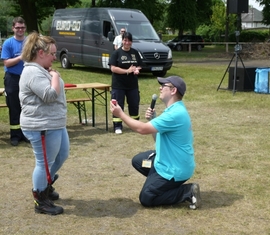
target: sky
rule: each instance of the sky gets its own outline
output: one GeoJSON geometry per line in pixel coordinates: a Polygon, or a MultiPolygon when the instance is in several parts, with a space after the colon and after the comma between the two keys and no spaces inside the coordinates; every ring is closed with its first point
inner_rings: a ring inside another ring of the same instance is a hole
{"type": "Polygon", "coordinates": [[[248,2],[249,5],[254,7],[255,8],[259,10],[262,10],[262,7],[258,5],[260,4],[254,0],[249,0],[249,4],[248,2]]]}

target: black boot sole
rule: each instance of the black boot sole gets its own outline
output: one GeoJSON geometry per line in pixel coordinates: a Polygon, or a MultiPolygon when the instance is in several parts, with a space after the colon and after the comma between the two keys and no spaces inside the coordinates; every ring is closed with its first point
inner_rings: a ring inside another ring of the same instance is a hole
{"type": "Polygon", "coordinates": [[[57,207],[56,205],[57,210],[49,210],[51,211],[43,209],[35,208],[35,212],[41,214],[55,215],[62,214],[64,211],[62,207],[57,207]]]}

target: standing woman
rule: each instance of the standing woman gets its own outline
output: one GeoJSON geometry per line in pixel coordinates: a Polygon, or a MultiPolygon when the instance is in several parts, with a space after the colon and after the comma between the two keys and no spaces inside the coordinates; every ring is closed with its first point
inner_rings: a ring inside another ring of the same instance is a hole
{"type": "MultiPolygon", "coordinates": [[[[131,48],[132,44],[132,34],[128,32],[124,32],[122,38],[122,47],[114,51],[109,61],[109,65],[111,69],[112,73],[112,85],[111,98],[116,99],[123,111],[124,109],[125,98],[126,96],[128,107],[128,111],[131,118],[138,120],[140,119],[139,110],[140,95],[139,92],[138,79],[137,75],[138,75],[141,68],[142,62],[138,51],[133,48],[131,48]]],[[[122,134],[122,128],[123,128],[121,119],[114,116],[113,117],[114,130],[116,134],[122,134]]]]}
{"type": "Polygon", "coordinates": [[[64,83],[57,71],[51,69],[52,63],[56,58],[56,49],[55,40],[48,36],[42,36],[35,32],[27,36],[22,52],[22,58],[25,62],[24,67],[19,84],[20,89],[19,96],[22,108],[20,119],[21,127],[24,134],[30,141],[32,146],[35,157],[35,166],[32,177],[33,185],[33,193],[35,204],[35,212],[55,215],[63,213],[63,208],[55,205],[51,200],[58,200],[59,194],[55,192],[53,187],[47,183],[44,157],[41,133],[45,133],[45,141],[47,161],[52,181],[53,184],[59,176],[56,173],[61,167],[69,155],[69,138],[66,127],[66,112],[67,114],[66,99],[64,89],[64,83]]]}

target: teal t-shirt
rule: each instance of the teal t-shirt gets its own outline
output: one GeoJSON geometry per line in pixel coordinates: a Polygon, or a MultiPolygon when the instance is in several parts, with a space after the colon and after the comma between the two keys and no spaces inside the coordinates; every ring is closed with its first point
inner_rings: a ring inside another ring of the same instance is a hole
{"type": "Polygon", "coordinates": [[[156,136],[156,155],[154,163],[155,168],[158,174],[166,179],[171,180],[173,177],[175,181],[180,181],[189,179],[193,175],[195,167],[194,151],[193,146],[193,136],[192,125],[190,117],[186,108],[183,101],[178,101],[173,104],[164,110],[164,112],[159,116],[155,118],[150,121],[151,123],[158,132],[156,136]]]}

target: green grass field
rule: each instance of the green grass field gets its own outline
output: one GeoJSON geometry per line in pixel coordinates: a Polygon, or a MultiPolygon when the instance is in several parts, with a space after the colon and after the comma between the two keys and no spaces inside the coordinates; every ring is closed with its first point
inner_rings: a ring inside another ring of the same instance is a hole
{"type": "MultiPolygon", "coordinates": [[[[0,157],[1,161],[0,170],[2,185],[0,196],[0,234],[115,234],[119,235],[134,234],[187,235],[270,234],[270,207],[267,200],[270,190],[268,186],[270,176],[268,155],[270,151],[268,140],[269,130],[269,113],[270,99],[269,95],[238,91],[233,94],[230,90],[216,90],[229,62],[217,62],[215,54],[207,53],[208,49],[201,53],[174,52],[175,63],[167,75],[178,75],[183,77],[187,85],[187,90],[184,101],[188,109],[193,123],[195,155],[197,164],[195,173],[190,181],[200,183],[203,206],[195,211],[188,210],[187,204],[175,206],[151,208],[145,208],[140,205],[138,197],[145,178],[132,168],[130,160],[136,153],[154,148],[151,136],[142,136],[131,131],[126,126],[121,136],[113,134],[111,119],[109,125],[109,133],[104,130],[104,114],[102,108],[98,109],[97,128],[78,124],[76,109],[68,105],[68,129],[70,137],[70,156],[59,173],[60,177],[54,186],[62,198],[55,203],[64,207],[64,214],[54,217],[34,213],[34,205],[31,193],[31,176],[34,165],[34,159],[31,146],[24,144],[14,147],[9,146],[7,109],[0,109],[0,157]],[[207,63],[207,58],[212,63],[207,63]]],[[[109,71],[100,70],[76,66],[70,70],[62,70],[59,63],[55,63],[54,67],[59,70],[64,80],[69,83],[101,82],[110,84],[111,75],[109,71]]],[[[159,86],[155,77],[149,74],[141,74],[139,79],[141,96],[141,116],[143,122],[145,109],[150,105],[152,93],[159,94],[159,86]]],[[[165,108],[159,99],[156,105],[157,114],[165,108]]],[[[221,85],[226,88],[228,84],[228,75],[221,85]]],[[[72,96],[81,95],[73,91],[72,96]]],[[[260,60],[251,62],[260,64],[260,60]]],[[[3,70],[1,66],[0,76],[3,70]]],[[[88,111],[91,116],[90,107],[88,111]]]]}

